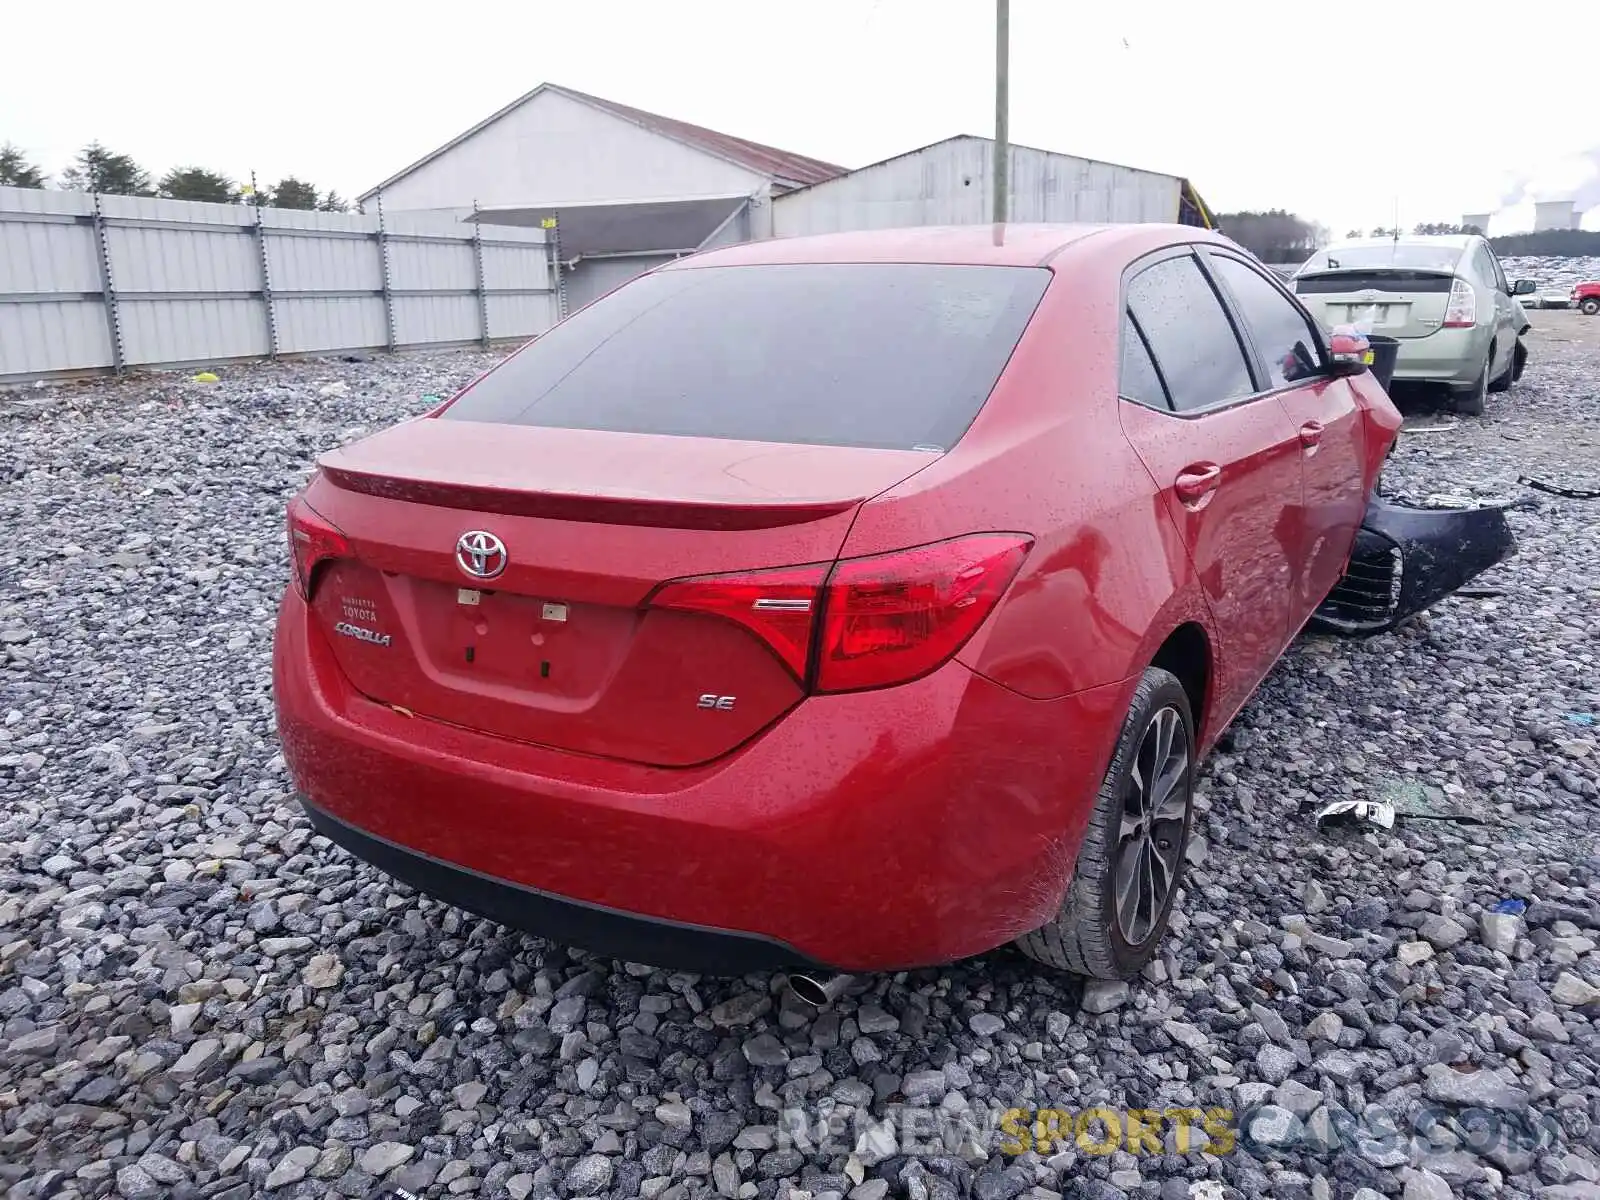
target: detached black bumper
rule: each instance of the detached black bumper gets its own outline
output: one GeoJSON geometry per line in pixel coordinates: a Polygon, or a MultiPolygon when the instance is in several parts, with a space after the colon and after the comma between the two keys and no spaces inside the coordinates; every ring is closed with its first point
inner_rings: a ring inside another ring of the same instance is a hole
{"type": "Polygon", "coordinates": [[[1366,636],[1386,631],[1459,589],[1491,567],[1515,555],[1516,543],[1502,507],[1459,508],[1424,508],[1396,504],[1374,497],[1370,502],[1345,573],[1311,619],[1310,626],[1328,632],[1366,636]]]}
{"type": "Polygon", "coordinates": [[[616,959],[711,975],[738,975],[782,969],[818,969],[822,966],[781,942],[754,934],[691,925],[624,912],[528,888],[428,856],[353,827],[300,796],[300,801],[314,829],[358,858],[430,896],[503,925],[616,959]]]}

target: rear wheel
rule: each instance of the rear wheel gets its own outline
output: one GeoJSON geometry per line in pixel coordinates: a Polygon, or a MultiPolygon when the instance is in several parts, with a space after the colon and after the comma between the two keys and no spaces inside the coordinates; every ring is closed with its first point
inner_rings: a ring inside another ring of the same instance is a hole
{"type": "Polygon", "coordinates": [[[1581,313],[1588,316],[1594,316],[1600,313],[1600,298],[1594,297],[1587,297],[1579,305],[1581,313]]]}
{"type": "Polygon", "coordinates": [[[1458,413],[1475,416],[1484,414],[1489,381],[1488,376],[1491,357],[1486,359],[1474,382],[1465,389],[1453,393],[1453,406],[1458,413]]]}
{"type": "Polygon", "coordinates": [[[1163,669],[1147,668],[1136,689],[1078,855],[1074,875],[1059,913],[1048,924],[1018,939],[1018,948],[1034,960],[1082,975],[1108,980],[1134,976],[1153,956],[1166,929],[1181,877],[1192,820],[1195,741],[1188,696],[1177,678],[1163,669]]]}

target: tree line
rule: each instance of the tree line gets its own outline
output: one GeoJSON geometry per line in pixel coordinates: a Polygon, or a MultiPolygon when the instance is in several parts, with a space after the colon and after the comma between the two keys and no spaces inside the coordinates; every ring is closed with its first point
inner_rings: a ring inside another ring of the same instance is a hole
{"type": "MultiPolygon", "coordinates": [[[[59,185],[64,190],[218,203],[247,203],[269,207],[345,213],[350,205],[332,189],[322,193],[312,184],[289,175],[267,188],[252,188],[222,173],[197,166],[175,166],[157,179],[129,155],[116,153],[96,141],[86,145],[60,174],[59,185]]],[[[49,176],[10,142],[0,146],[0,185],[29,188],[49,187],[49,176]]]]}
{"type": "Polygon", "coordinates": [[[1329,240],[1329,231],[1323,226],[1282,209],[1271,209],[1217,214],[1213,222],[1220,231],[1267,263],[1275,264],[1301,263],[1329,240]]]}

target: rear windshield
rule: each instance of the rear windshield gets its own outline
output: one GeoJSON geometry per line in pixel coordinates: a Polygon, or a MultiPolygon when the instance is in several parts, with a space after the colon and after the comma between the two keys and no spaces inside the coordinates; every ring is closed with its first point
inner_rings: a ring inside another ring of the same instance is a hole
{"type": "Polygon", "coordinates": [[[1453,272],[1464,251],[1458,246],[1409,243],[1402,242],[1362,246],[1335,247],[1320,251],[1298,269],[1297,276],[1328,271],[1359,269],[1380,269],[1389,268],[1453,272]]]}
{"type": "Polygon", "coordinates": [[[574,315],[484,377],[441,414],[443,419],[772,442],[890,448],[949,448],[963,434],[994,386],[1050,279],[1046,269],[982,265],[831,264],[716,267],[673,270],[639,278],[574,315]]]}

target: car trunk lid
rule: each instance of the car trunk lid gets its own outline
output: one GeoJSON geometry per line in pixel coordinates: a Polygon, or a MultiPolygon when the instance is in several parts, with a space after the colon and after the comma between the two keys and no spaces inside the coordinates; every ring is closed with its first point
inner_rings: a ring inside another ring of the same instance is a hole
{"type": "Polygon", "coordinates": [[[1376,334],[1403,339],[1429,336],[1441,327],[1448,305],[1454,276],[1452,272],[1415,269],[1364,268],[1302,275],[1294,281],[1295,291],[1331,327],[1346,324],[1361,326],[1376,334]]]}
{"type": "Polygon", "coordinates": [[[372,699],[414,714],[561,749],[664,766],[688,766],[724,754],[767,727],[803,697],[803,684],[764,641],[734,621],[706,614],[648,607],[649,596],[667,579],[829,561],[836,557],[857,506],[938,457],[930,451],[765,443],[424,418],[409,422],[323,457],[306,502],[342,533],[348,549],[318,571],[310,605],[351,684],[372,699]],[[474,531],[488,536],[457,555],[459,540],[474,531]]]}

